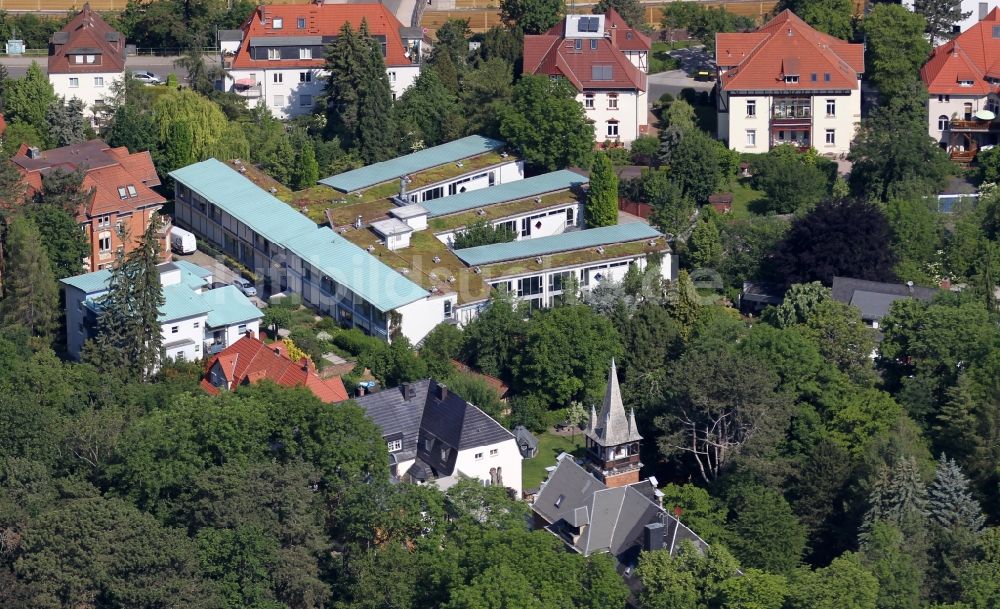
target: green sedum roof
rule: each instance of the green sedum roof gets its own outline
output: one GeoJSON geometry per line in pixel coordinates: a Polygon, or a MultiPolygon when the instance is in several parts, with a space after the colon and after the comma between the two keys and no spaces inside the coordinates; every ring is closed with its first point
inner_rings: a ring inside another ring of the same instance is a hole
{"type": "Polygon", "coordinates": [[[533,177],[506,183],[491,187],[448,196],[421,203],[428,211],[429,218],[453,214],[477,208],[534,197],[579,186],[588,183],[588,178],[569,170],[561,170],[533,177]]]}
{"type": "Polygon", "coordinates": [[[313,222],[284,203],[258,187],[231,167],[215,159],[210,159],[169,173],[174,178],[226,212],[231,214],[264,238],[294,253],[337,282],[345,286],[384,313],[426,297],[428,292],[379,260],[327,227],[320,228],[313,222]]]}
{"type": "Polygon", "coordinates": [[[437,146],[417,151],[408,155],[377,163],[322,179],[318,182],[345,193],[349,193],[410,174],[448,163],[453,163],[463,159],[503,148],[505,144],[499,140],[473,135],[437,146]]]}
{"type": "Polygon", "coordinates": [[[568,232],[552,236],[468,248],[454,251],[455,255],[469,266],[485,265],[508,261],[549,255],[562,252],[663,237],[659,231],[642,222],[623,224],[568,232]]]}

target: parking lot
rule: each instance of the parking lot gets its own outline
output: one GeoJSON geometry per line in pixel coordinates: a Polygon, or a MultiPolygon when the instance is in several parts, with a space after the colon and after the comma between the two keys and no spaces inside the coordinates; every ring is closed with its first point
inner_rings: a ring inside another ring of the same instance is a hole
{"type": "Polygon", "coordinates": [[[652,74],[648,75],[648,99],[650,104],[654,103],[665,93],[670,93],[676,97],[684,88],[692,88],[698,91],[711,91],[714,85],[715,64],[711,55],[702,47],[678,49],[671,51],[670,55],[680,61],[681,69],[652,74]],[[707,70],[714,78],[706,81],[696,80],[693,76],[700,70],[707,70]]]}

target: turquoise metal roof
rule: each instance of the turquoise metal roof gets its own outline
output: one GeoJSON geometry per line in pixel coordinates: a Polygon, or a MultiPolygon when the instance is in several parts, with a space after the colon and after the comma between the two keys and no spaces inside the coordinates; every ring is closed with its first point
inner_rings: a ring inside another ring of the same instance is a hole
{"type": "Polygon", "coordinates": [[[287,244],[288,249],[338,283],[344,285],[384,313],[426,297],[428,292],[353,243],[325,226],[287,244]]]}
{"type": "Polygon", "coordinates": [[[234,286],[229,285],[204,292],[200,296],[209,308],[207,323],[209,327],[216,328],[230,326],[238,323],[251,321],[263,317],[263,313],[245,296],[234,286]]]}
{"type": "Polygon", "coordinates": [[[552,236],[462,249],[454,252],[462,261],[471,266],[478,265],[486,265],[501,262],[548,255],[561,252],[654,238],[663,236],[657,230],[642,222],[624,224],[569,232],[552,236]]]}
{"type": "Polygon", "coordinates": [[[176,260],[171,263],[183,271],[181,272],[186,272],[205,280],[208,277],[213,275],[213,271],[184,260],[176,260]]]}
{"type": "Polygon", "coordinates": [[[209,312],[209,306],[201,297],[188,286],[183,284],[163,286],[164,304],[161,308],[158,320],[162,323],[202,315],[209,312]]]}
{"type": "Polygon", "coordinates": [[[65,278],[60,281],[62,283],[80,290],[86,294],[94,294],[100,292],[106,291],[108,282],[111,276],[111,271],[106,269],[95,272],[65,278]]]}
{"type": "Polygon", "coordinates": [[[477,135],[473,135],[437,146],[425,149],[397,158],[377,163],[322,179],[319,183],[329,186],[339,191],[348,193],[407,175],[502,148],[505,144],[501,141],[477,135]]]}
{"type": "Polygon", "coordinates": [[[466,192],[424,202],[420,204],[428,210],[429,217],[448,215],[491,205],[525,199],[567,189],[587,183],[589,179],[569,170],[562,170],[533,177],[506,183],[491,187],[466,192]]]}
{"type": "Polygon", "coordinates": [[[427,296],[428,292],[327,227],[320,228],[309,219],[261,189],[229,166],[213,158],[175,171],[169,174],[220,208],[231,214],[264,238],[293,252],[336,281],[344,285],[384,313],[427,296]]]}
{"type": "Polygon", "coordinates": [[[178,169],[168,174],[272,242],[278,242],[295,237],[302,232],[315,229],[317,225],[306,217],[258,186],[231,167],[213,158],[178,169]]]}

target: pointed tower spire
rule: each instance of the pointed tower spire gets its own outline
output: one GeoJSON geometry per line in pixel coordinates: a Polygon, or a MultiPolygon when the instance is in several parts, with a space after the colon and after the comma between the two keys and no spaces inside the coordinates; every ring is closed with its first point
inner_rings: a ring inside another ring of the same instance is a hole
{"type": "Polygon", "coordinates": [[[630,409],[629,418],[629,430],[630,434],[637,433],[637,426],[636,424],[634,408],[630,409]]]}
{"type": "Polygon", "coordinates": [[[594,429],[588,430],[588,434],[594,442],[601,446],[614,446],[637,441],[642,439],[635,428],[634,421],[630,423],[623,405],[617,373],[616,362],[612,360],[609,372],[607,385],[601,411],[594,429]]]}

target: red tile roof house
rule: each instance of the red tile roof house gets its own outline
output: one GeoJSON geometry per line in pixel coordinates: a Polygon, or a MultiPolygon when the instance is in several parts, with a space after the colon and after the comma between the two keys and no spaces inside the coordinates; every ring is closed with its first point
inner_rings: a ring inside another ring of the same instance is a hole
{"type": "Polygon", "coordinates": [[[78,98],[86,105],[86,115],[93,117],[95,107],[100,107],[107,96],[112,94],[111,87],[113,83],[122,79],[125,71],[125,36],[109,26],[86,2],[82,11],[75,16],[60,30],[52,35],[49,45],[48,76],[56,94],[67,99],[78,98]]]}
{"type": "Polygon", "coordinates": [[[773,145],[787,144],[816,148],[820,153],[833,156],[847,154],[861,118],[861,76],[864,71],[863,45],[849,43],[815,30],[790,11],[785,10],[755,32],[739,33],[720,33],[716,35],[718,137],[728,142],[729,147],[740,152],[767,152],[773,145]]]}
{"type": "Polygon", "coordinates": [[[324,69],[326,49],[337,37],[343,25],[348,22],[356,32],[360,27],[362,20],[366,21],[371,36],[380,43],[394,97],[399,95],[414,82],[419,73],[419,62],[423,34],[420,28],[404,27],[387,7],[379,3],[319,4],[260,5],[239,30],[220,32],[220,49],[226,73],[225,88],[245,97],[250,104],[266,105],[276,117],[284,119],[311,112],[315,102],[323,91],[327,74],[324,69]]]}
{"type": "Polygon", "coordinates": [[[587,117],[594,125],[596,142],[629,144],[648,129],[647,82],[648,57],[652,42],[645,34],[628,26],[617,12],[612,9],[606,15],[567,15],[564,20],[543,34],[524,36],[524,73],[564,78],[576,88],[578,101],[584,106],[587,117]]]}
{"type": "MultiPolygon", "coordinates": [[[[77,213],[77,220],[89,240],[91,248],[90,254],[82,263],[83,272],[90,272],[108,268],[114,263],[116,251],[121,247],[127,252],[131,251],[148,226],[151,217],[167,200],[151,188],[161,185],[149,152],[130,153],[125,147],[112,148],[102,140],[92,140],[80,144],[44,151],[23,145],[11,159],[23,176],[29,197],[42,189],[42,175],[56,168],[72,171],[78,168],[85,171],[82,188],[93,193],[77,213]]],[[[164,256],[169,258],[169,248],[164,246],[164,256]]]]}
{"type": "Polygon", "coordinates": [[[1000,8],[995,8],[982,20],[952,40],[935,48],[921,72],[921,77],[929,90],[928,111],[928,127],[930,136],[951,153],[953,159],[964,162],[970,161],[982,145],[996,145],[1000,136],[1000,122],[996,119],[1000,111],[1000,8]]]}
{"type": "Polygon", "coordinates": [[[305,386],[323,402],[330,403],[345,401],[349,398],[340,377],[324,379],[318,376],[313,364],[307,359],[296,362],[289,358],[285,345],[281,343],[264,344],[250,332],[206,362],[205,374],[200,386],[207,392],[215,396],[223,390],[232,391],[243,385],[248,385],[266,379],[285,387],[305,386]]]}

